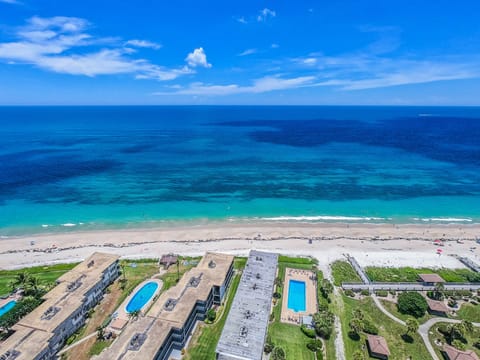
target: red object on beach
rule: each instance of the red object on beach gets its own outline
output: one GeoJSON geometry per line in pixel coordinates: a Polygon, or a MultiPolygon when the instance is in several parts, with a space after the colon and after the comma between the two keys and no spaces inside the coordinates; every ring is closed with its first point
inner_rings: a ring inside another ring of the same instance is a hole
{"type": "Polygon", "coordinates": [[[437,253],[441,253],[443,250],[439,248],[437,249],[437,253]]]}

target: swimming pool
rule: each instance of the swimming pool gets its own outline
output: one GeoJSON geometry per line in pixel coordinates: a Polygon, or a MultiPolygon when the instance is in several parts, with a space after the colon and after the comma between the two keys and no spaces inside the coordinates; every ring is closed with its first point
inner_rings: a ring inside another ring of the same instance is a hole
{"type": "Polygon", "coordinates": [[[152,298],[159,286],[156,282],[148,282],[140,288],[130,300],[127,305],[125,309],[127,313],[130,313],[138,310],[142,310],[145,306],[152,298]]]}
{"type": "Polygon", "coordinates": [[[12,300],[10,301],[1,307],[0,308],[0,317],[2,316],[9,311],[15,306],[16,302],[15,300],[12,300]]]}
{"type": "Polygon", "coordinates": [[[306,286],[305,282],[301,281],[293,280],[289,280],[288,297],[288,309],[292,310],[296,312],[304,312],[306,309],[306,286]]]}

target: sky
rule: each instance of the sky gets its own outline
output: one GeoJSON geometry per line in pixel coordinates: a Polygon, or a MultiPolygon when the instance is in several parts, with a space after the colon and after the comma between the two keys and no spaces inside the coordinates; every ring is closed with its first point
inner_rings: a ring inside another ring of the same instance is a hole
{"type": "Polygon", "coordinates": [[[480,0],[449,0],[338,0],[334,1],[280,0],[205,1],[89,0],[76,1],[46,0],[0,0],[0,105],[155,105],[207,104],[301,105],[480,105],[480,0]]]}

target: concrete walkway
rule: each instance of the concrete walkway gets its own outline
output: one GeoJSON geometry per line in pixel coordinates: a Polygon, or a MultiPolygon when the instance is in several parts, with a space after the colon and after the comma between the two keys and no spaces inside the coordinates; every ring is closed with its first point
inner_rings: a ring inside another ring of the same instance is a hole
{"type": "Polygon", "coordinates": [[[80,340],[62,349],[57,355],[61,355],[66,352],[80,344],[91,338],[95,336],[97,336],[97,331],[94,332],[86,336],[80,340]]]}
{"type": "Polygon", "coordinates": [[[396,322],[404,326],[406,326],[406,323],[402,320],[394,316],[394,315],[384,308],[383,304],[380,301],[376,295],[372,294],[372,298],[376,305],[381,311],[383,313],[391,319],[396,322]]]}
{"type": "MultiPolygon", "coordinates": [[[[432,326],[438,323],[444,322],[445,323],[460,323],[462,320],[439,317],[430,319],[423,324],[419,326],[418,332],[426,346],[433,360],[440,360],[437,355],[432,344],[429,339],[429,331],[432,326]]],[[[373,300],[378,308],[387,316],[394,321],[406,327],[406,323],[402,320],[394,316],[394,315],[384,308],[377,296],[372,294],[373,300]]],[[[473,323],[473,326],[480,327],[480,323],[473,323]]]]}

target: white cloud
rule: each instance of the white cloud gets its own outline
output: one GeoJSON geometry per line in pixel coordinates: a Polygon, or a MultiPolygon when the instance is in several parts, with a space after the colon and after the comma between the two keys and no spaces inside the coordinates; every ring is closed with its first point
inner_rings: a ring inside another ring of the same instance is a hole
{"type": "Polygon", "coordinates": [[[315,65],[317,63],[317,59],[316,58],[308,57],[310,58],[306,58],[302,60],[302,63],[306,65],[315,65]]]}
{"type": "Polygon", "coordinates": [[[143,40],[133,39],[125,42],[125,45],[135,47],[141,48],[145,48],[160,49],[161,47],[161,45],[157,43],[152,42],[147,40],[143,40]]]}
{"type": "Polygon", "coordinates": [[[193,52],[189,53],[185,59],[189,66],[194,67],[202,67],[209,68],[213,66],[211,64],[207,62],[207,58],[203,48],[201,47],[193,50],[193,52]]]}
{"type": "Polygon", "coordinates": [[[0,3],[14,4],[18,4],[19,5],[23,3],[17,0],[0,0],[0,3]]]}
{"type": "Polygon", "coordinates": [[[440,58],[424,59],[420,60],[413,58],[395,58],[364,53],[333,56],[318,55],[315,57],[311,54],[307,57],[293,60],[296,64],[309,65],[312,74],[320,80],[313,86],[330,86],[337,87],[343,90],[359,90],[425,83],[440,81],[468,79],[480,77],[480,56],[472,56],[466,61],[465,57],[455,56],[447,56],[440,58]]]}
{"type": "MultiPolygon", "coordinates": [[[[108,38],[101,38],[95,37],[85,32],[90,26],[89,22],[84,19],[72,17],[63,17],[59,16],[50,18],[32,17],[27,21],[27,25],[19,29],[16,34],[18,40],[0,43],[0,60],[4,59],[8,63],[17,63],[30,64],[49,71],[66,74],[90,76],[118,74],[130,74],[136,78],[141,79],[171,80],[183,75],[195,72],[188,67],[172,68],[166,68],[152,63],[145,59],[139,58],[135,59],[127,55],[135,53],[135,49],[119,46],[112,46],[119,42],[108,38]],[[99,45],[111,45],[107,48],[98,48],[99,45]]],[[[131,46],[142,47],[156,47],[160,45],[143,40],[131,40],[126,42],[131,46]]]]}
{"type": "Polygon", "coordinates": [[[272,43],[271,46],[272,50],[273,49],[279,48],[279,45],[275,43],[272,43]]]}
{"type": "Polygon", "coordinates": [[[240,17],[236,19],[237,21],[238,22],[243,24],[247,24],[249,22],[244,18],[246,17],[241,16],[243,17],[240,17]]]}
{"type": "Polygon", "coordinates": [[[258,51],[257,49],[253,48],[249,49],[247,49],[244,51],[238,54],[238,56],[245,56],[257,53],[258,51]]]}
{"type": "Polygon", "coordinates": [[[237,84],[218,85],[216,84],[192,83],[188,87],[172,92],[157,92],[153,95],[201,95],[205,96],[216,95],[229,95],[251,93],[263,93],[273,91],[284,90],[315,85],[314,84],[315,77],[311,76],[305,76],[293,78],[283,78],[276,76],[270,76],[254,80],[252,84],[247,86],[241,86],[237,84]]]}
{"type": "Polygon", "coordinates": [[[260,22],[266,21],[269,17],[270,18],[276,17],[276,12],[273,10],[266,8],[265,7],[262,11],[261,9],[257,17],[257,21],[260,22]]]}

